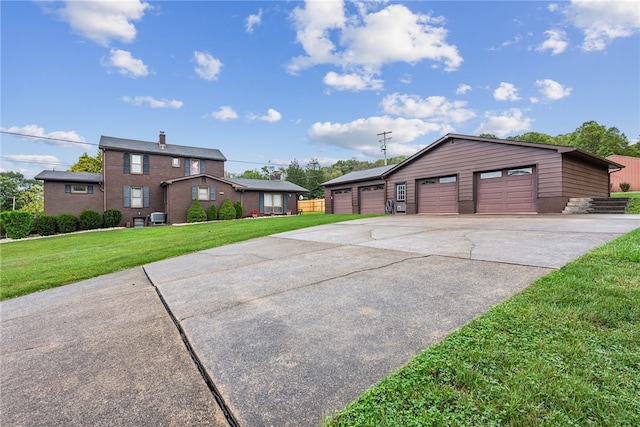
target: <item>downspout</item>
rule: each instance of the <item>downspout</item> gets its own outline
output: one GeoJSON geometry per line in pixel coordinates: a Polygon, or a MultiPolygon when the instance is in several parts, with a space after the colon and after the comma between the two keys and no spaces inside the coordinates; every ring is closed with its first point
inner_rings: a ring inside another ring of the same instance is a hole
{"type": "Polygon", "coordinates": [[[621,167],[614,170],[610,169],[608,169],[608,196],[611,197],[612,184],[611,181],[611,174],[622,170],[623,168],[621,167]]]}
{"type": "Polygon", "coordinates": [[[102,171],[102,181],[101,190],[103,194],[103,214],[107,209],[107,203],[106,184],[107,186],[106,179],[106,172],[105,174],[106,168],[106,154],[106,149],[102,149],[102,157],[101,161],[102,171]]]}

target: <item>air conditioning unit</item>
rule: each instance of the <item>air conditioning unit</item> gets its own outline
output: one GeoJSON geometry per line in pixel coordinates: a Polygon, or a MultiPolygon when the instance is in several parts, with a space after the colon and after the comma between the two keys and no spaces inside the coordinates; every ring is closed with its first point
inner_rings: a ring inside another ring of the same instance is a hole
{"type": "Polygon", "coordinates": [[[396,213],[406,213],[406,205],[403,203],[397,203],[396,206],[396,213]]]}
{"type": "Polygon", "coordinates": [[[154,212],[150,214],[150,223],[153,225],[161,225],[165,224],[166,220],[166,216],[165,213],[161,212],[154,212]]]}

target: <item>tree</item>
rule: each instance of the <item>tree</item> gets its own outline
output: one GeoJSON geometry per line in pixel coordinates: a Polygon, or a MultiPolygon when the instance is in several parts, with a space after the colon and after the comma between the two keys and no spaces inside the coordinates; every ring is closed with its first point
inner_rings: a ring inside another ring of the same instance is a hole
{"type": "Polygon", "coordinates": [[[304,188],[306,188],[307,183],[307,179],[305,171],[299,165],[296,159],[294,159],[289,166],[285,171],[286,176],[286,180],[293,183],[298,185],[304,188]]]}
{"type": "Polygon", "coordinates": [[[36,187],[33,191],[43,194],[42,183],[34,179],[26,179],[22,173],[7,171],[9,172],[0,172],[0,211],[19,210],[26,204],[30,204],[34,200],[39,199],[32,194],[25,195],[32,187],[36,187]]]}
{"type": "Polygon", "coordinates": [[[18,203],[21,207],[21,210],[35,214],[40,214],[44,212],[44,205],[43,188],[41,183],[37,182],[37,184],[33,185],[19,195],[18,203]]]}
{"type": "Polygon", "coordinates": [[[506,139],[526,142],[542,143],[549,144],[558,144],[557,138],[543,133],[535,132],[525,132],[527,133],[513,137],[509,137],[506,139]]]}
{"type": "Polygon", "coordinates": [[[254,169],[255,170],[247,170],[238,176],[238,178],[249,179],[266,179],[262,173],[254,169]]]}
{"type": "Polygon", "coordinates": [[[313,199],[322,198],[324,197],[324,188],[320,185],[325,181],[324,172],[322,168],[321,168],[317,159],[313,158],[309,162],[306,167],[307,187],[309,190],[309,197],[313,199]]]}
{"type": "Polygon", "coordinates": [[[594,121],[586,121],[572,133],[558,136],[558,139],[561,140],[563,145],[568,145],[576,147],[600,156],[605,157],[615,154],[622,154],[628,151],[635,151],[633,147],[629,148],[629,142],[626,136],[614,127],[607,127],[594,121]]]}
{"type": "Polygon", "coordinates": [[[95,157],[90,157],[86,152],[81,155],[76,163],[69,168],[68,171],[75,172],[79,172],[102,173],[102,151],[99,151],[95,157]]]}

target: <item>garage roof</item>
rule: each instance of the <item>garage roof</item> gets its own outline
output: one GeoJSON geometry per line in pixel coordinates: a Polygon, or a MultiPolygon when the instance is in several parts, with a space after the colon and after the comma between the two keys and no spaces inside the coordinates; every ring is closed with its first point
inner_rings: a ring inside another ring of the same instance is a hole
{"type": "Polygon", "coordinates": [[[320,185],[331,185],[342,184],[351,182],[360,181],[371,179],[381,179],[382,175],[397,165],[388,165],[384,166],[378,167],[358,171],[354,171],[333,179],[320,185]]]}

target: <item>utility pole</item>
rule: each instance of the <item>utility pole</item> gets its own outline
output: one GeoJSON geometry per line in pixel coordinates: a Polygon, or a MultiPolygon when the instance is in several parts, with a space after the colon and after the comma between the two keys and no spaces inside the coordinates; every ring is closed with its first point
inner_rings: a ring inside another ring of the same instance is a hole
{"type": "Polygon", "coordinates": [[[383,135],[383,139],[378,141],[381,143],[381,151],[383,151],[384,155],[384,164],[386,167],[387,163],[387,141],[391,139],[391,137],[387,138],[387,134],[391,134],[393,132],[391,131],[385,131],[376,135],[379,136],[383,135]]]}

